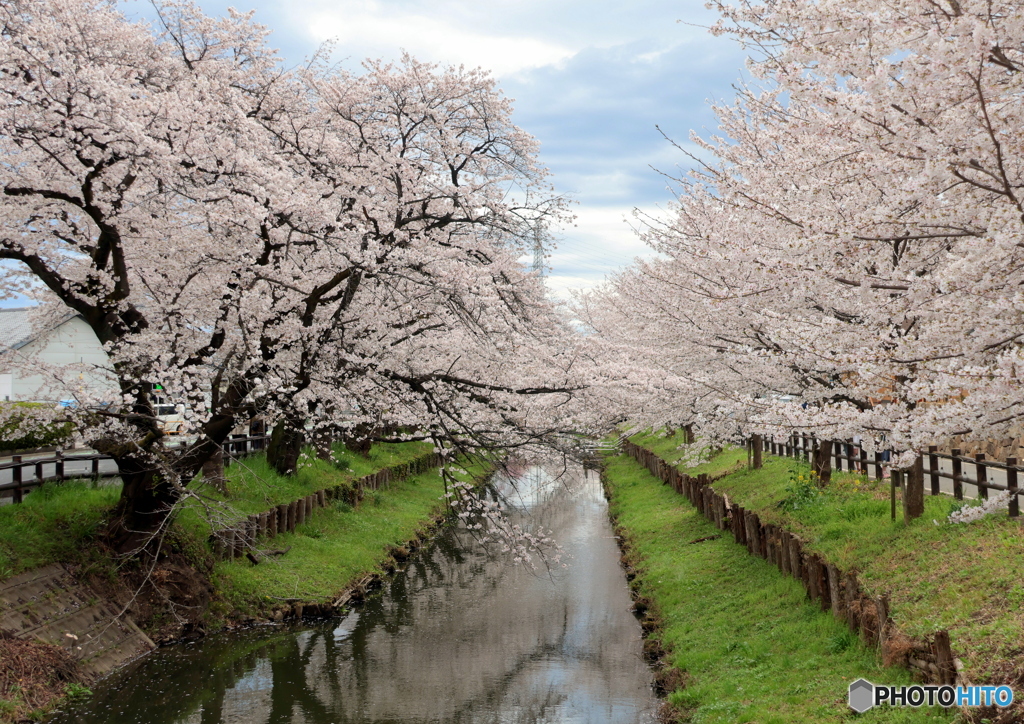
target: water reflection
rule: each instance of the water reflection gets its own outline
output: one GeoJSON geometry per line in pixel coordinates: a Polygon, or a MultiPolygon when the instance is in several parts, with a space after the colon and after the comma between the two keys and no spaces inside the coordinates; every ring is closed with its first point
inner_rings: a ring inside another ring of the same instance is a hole
{"type": "Polygon", "coordinates": [[[449,530],[385,584],[383,591],[343,619],[290,628],[266,628],[211,637],[199,643],[161,649],[132,669],[105,681],[92,700],[55,719],[61,722],[158,722],[200,724],[209,722],[310,723],[386,722],[521,723],[652,722],[656,703],[650,691],[650,673],[640,658],[640,628],[629,612],[629,600],[597,475],[577,469],[556,479],[539,468],[529,468],[513,482],[499,480],[496,492],[507,494],[509,509],[523,524],[552,530],[571,557],[567,569],[536,572],[508,565],[500,554],[477,544],[467,530],[449,530]]]}

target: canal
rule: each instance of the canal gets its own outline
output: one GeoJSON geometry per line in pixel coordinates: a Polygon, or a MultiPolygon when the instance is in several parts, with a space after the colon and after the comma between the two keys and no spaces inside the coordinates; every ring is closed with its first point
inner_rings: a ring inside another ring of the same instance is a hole
{"type": "Polygon", "coordinates": [[[164,647],[95,686],[93,698],[70,707],[51,721],[65,723],[205,724],[215,722],[338,724],[380,722],[623,724],[654,721],[658,703],[651,690],[651,674],[641,655],[640,627],[630,612],[629,596],[598,475],[577,467],[558,475],[536,466],[492,483],[503,496],[508,514],[525,527],[550,529],[567,554],[567,567],[529,569],[511,564],[501,552],[478,542],[472,530],[450,527],[412,557],[372,596],[341,618],[281,626],[267,626],[210,636],[198,642],[164,647]]]}

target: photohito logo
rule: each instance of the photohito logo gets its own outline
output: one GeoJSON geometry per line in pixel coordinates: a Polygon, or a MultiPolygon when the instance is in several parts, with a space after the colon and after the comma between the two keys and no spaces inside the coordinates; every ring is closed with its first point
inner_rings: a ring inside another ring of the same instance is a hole
{"type": "Polygon", "coordinates": [[[947,708],[953,706],[990,706],[1007,707],[1012,704],[1014,697],[1012,689],[1008,686],[979,686],[961,687],[930,685],[894,686],[876,685],[864,679],[859,679],[849,684],[848,704],[856,713],[862,713],[876,706],[887,704],[891,706],[910,706],[914,707],[939,705],[947,708]]]}

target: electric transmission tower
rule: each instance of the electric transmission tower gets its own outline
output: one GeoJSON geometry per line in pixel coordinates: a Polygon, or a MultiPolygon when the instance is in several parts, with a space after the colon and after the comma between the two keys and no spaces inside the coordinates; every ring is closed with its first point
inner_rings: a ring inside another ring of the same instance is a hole
{"type": "Polygon", "coordinates": [[[542,281],[545,276],[546,271],[544,257],[544,235],[541,222],[538,219],[533,226],[533,256],[532,269],[538,276],[542,281]]]}

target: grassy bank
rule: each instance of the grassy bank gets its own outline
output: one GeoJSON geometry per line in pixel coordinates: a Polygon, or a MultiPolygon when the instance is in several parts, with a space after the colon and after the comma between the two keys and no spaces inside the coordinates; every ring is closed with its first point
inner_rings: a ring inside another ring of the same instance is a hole
{"type": "MultiPolygon", "coordinates": [[[[953,649],[964,663],[969,681],[980,683],[1009,683],[1019,690],[1024,678],[1021,656],[1024,650],[1024,525],[1001,512],[967,524],[949,524],[948,515],[965,504],[949,496],[925,496],[925,515],[905,525],[900,506],[896,522],[891,519],[889,482],[849,473],[834,474],[831,484],[823,490],[812,484],[809,465],[793,459],[767,456],[761,470],[740,469],[714,484],[714,488],[767,522],[782,525],[805,540],[808,548],[845,570],[856,570],[861,584],[872,594],[888,593],[895,625],[910,637],[921,638],[941,629],[949,629],[953,649]]],[[[630,439],[669,460],[683,439],[645,432],[630,439]]],[[[730,451],[723,455],[745,463],[744,451],[730,451]]]]}
{"type": "MultiPolygon", "coordinates": [[[[420,443],[376,446],[365,459],[338,448],[336,463],[309,459],[295,476],[278,476],[260,455],[249,457],[227,470],[227,496],[198,480],[190,485],[204,500],[188,502],[178,514],[163,549],[167,560],[146,572],[118,561],[101,543],[108,516],[119,498],[119,486],[93,486],[92,482],[74,481],[59,485],[47,484],[26,497],[24,504],[0,507],[0,580],[54,562],[72,566],[104,594],[120,603],[131,603],[131,615],[156,639],[173,638],[183,625],[210,632],[229,622],[267,616],[293,602],[316,604],[327,603],[358,580],[386,569],[392,550],[425,531],[444,511],[443,482],[437,470],[393,482],[384,490],[367,491],[356,507],[337,499],[325,508],[318,508],[292,533],[283,533],[261,546],[287,550],[285,555],[267,557],[256,567],[246,559],[214,562],[208,542],[211,524],[200,510],[214,510],[221,524],[328,487],[351,488],[355,480],[384,468],[408,462],[430,452],[430,447],[420,443]],[[207,592],[204,605],[195,604],[203,590],[207,592]],[[164,580],[172,581],[174,587],[159,588],[164,580]],[[180,612],[187,611],[189,620],[183,622],[180,612]]],[[[57,702],[40,703],[66,687],[40,669],[35,685],[8,679],[8,667],[0,663],[0,722],[20,721],[27,716],[39,717],[57,702]]],[[[466,477],[482,475],[483,469],[471,469],[466,477]]],[[[37,645],[45,659],[48,647],[37,645]]]]}
{"type": "MultiPolygon", "coordinates": [[[[650,601],[661,626],[656,634],[669,653],[669,662],[684,672],[685,686],[667,697],[683,715],[684,720],[695,722],[756,722],[763,724],[834,722],[854,718],[845,703],[848,683],[861,677],[881,683],[910,683],[909,673],[901,669],[883,669],[874,650],[866,648],[830,615],[807,603],[802,586],[762,560],[751,556],[698,514],[688,501],[661,483],[629,456],[609,457],[606,472],[612,513],[628,544],[633,563],[639,572],[639,594],[650,601]]],[[[880,709],[855,718],[863,722],[951,722],[955,718],[939,709],[880,709]]],[[[708,465],[729,468],[733,451],[708,465]]]]}
{"type": "MultiPolygon", "coordinates": [[[[434,470],[392,484],[386,489],[370,491],[356,509],[339,499],[316,511],[292,533],[281,534],[273,540],[273,548],[288,549],[287,555],[267,559],[256,567],[244,559],[218,562],[213,578],[231,612],[248,614],[262,614],[295,600],[313,603],[329,602],[350,584],[369,574],[381,573],[389,558],[389,550],[417,537],[428,527],[430,521],[444,512],[444,487],[440,472],[434,470]]],[[[484,474],[481,468],[469,470],[470,477],[484,474]]]]}

